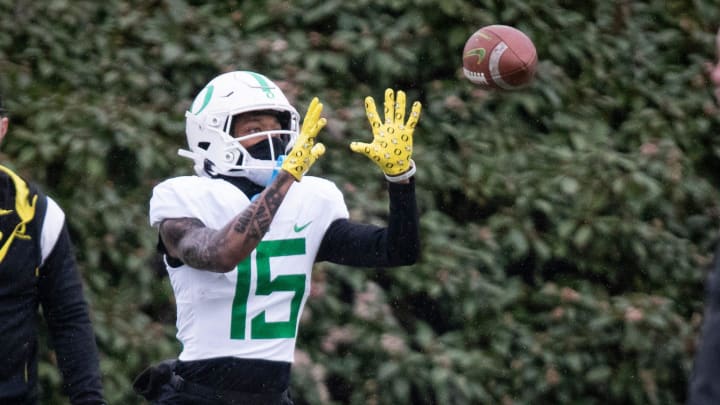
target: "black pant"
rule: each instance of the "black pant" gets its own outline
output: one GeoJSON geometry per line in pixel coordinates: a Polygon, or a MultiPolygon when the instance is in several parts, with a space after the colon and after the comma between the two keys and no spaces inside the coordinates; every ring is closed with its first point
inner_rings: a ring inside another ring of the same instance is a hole
{"type": "Polygon", "coordinates": [[[157,399],[152,402],[155,405],[294,405],[287,391],[276,394],[255,394],[235,392],[234,391],[228,392],[218,391],[208,387],[185,382],[180,377],[174,376],[181,380],[174,378],[170,381],[162,385],[157,399]]]}
{"type": "Polygon", "coordinates": [[[187,362],[168,360],[148,368],[137,377],[133,385],[134,390],[154,404],[165,405],[256,405],[293,405],[289,392],[290,363],[226,357],[220,358],[187,362]]]}

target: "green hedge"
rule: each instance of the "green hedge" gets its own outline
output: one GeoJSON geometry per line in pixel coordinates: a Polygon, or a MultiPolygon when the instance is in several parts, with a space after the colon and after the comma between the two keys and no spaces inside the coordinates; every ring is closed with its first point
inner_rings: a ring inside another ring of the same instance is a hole
{"type": "MultiPolygon", "coordinates": [[[[183,114],[196,92],[217,73],[240,68],[262,72],[281,84],[302,113],[313,95],[324,101],[329,124],[321,135],[329,150],[312,172],[333,179],[344,191],[353,219],[383,224],[387,210],[385,187],[377,168],[347,148],[349,141],[370,139],[362,103],[365,95],[381,98],[386,86],[401,89],[424,103],[415,148],[424,255],[416,266],[397,269],[352,269],[325,263],[315,266],[316,288],[303,316],[292,391],[298,404],[538,404],[670,404],[683,402],[703,308],[703,281],[720,223],[720,116],[702,65],[713,58],[720,11],[713,0],[624,2],[367,0],[221,1],[20,1],[0,0],[0,87],[11,111],[11,132],[2,147],[2,160],[40,183],[65,208],[93,311],[108,399],[112,404],[140,403],[129,387],[133,377],[148,364],[177,355],[172,291],[155,254],[156,233],[148,226],[147,211],[151,187],[166,177],[191,173],[190,163],[175,154],[185,143],[183,114]],[[502,93],[480,91],[462,77],[460,56],[465,39],[480,26],[497,23],[520,27],[535,41],[540,60],[536,82],[522,92],[502,93]]],[[[51,351],[44,350],[40,367],[44,404],[64,404],[51,351]]]]}

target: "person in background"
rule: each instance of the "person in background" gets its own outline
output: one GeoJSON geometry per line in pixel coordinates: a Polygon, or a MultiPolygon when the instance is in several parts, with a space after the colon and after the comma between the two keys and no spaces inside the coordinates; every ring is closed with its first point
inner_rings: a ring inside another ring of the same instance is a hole
{"type": "Polygon", "coordinates": [[[142,372],[135,381],[135,390],[155,404],[293,404],[288,391],[299,320],[309,293],[313,263],[324,261],[359,267],[392,267],[415,264],[420,251],[414,179],[415,165],[411,159],[414,128],[420,117],[421,104],[415,101],[406,122],[406,93],[386,89],[383,122],[371,96],[364,103],[374,136],[372,143],[352,142],[351,149],[370,158],[385,174],[389,195],[388,227],[351,222],[341,191],[329,180],[306,175],[313,163],[324,153],[324,146],[314,140],[327,121],[321,117],[323,105],[314,98],[303,121],[277,85],[265,76],[249,71],[235,71],[218,75],[202,89],[186,113],[186,132],[189,148],[179,153],[193,160],[196,175],[169,179],[155,186],[150,203],[150,223],[159,228],[159,249],[163,256],[176,299],[178,338],[183,346],[178,360],[165,361],[142,372]]]}
{"type": "MultiPolygon", "coordinates": [[[[87,305],[63,211],[51,198],[45,195],[33,184],[26,181],[6,166],[0,164],[0,404],[7,405],[15,404],[32,405],[38,402],[37,376],[38,354],[38,311],[41,306],[63,380],[63,389],[73,405],[87,405],[104,404],[97,348],[87,305]]],[[[9,130],[9,120],[0,95],[0,143],[9,130]]]]}
{"type": "MultiPolygon", "coordinates": [[[[713,405],[720,404],[720,242],[716,249],[706,284],[706,291],[705,310],[701,333],[700,345],[695,355],[693,369],[689,381],[687,405],[713,405]]],[[[707,72],[714,89],[714,94],[719,107],[720,105],[720,29],[716,36],[716,48],[717,62],[707,64],[707,72]]]]}
{"type": "Polygon", "coordinates": [[[716,55],[717,61],[714,63],[708,63],[706,66],[707,73],[714,88],[714,94],[719,107],[720,105],[720,28],[716,36],[715,46],[716,48],[716,55]]]}

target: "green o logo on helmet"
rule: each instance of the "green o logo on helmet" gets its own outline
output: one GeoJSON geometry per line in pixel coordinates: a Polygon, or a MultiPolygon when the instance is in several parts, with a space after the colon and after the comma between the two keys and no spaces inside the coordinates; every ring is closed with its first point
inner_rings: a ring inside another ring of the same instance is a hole
{"type": "MultiPolygon", "coordinates": [[[[214,86],[212,85],[208,85],[204,90],[204,97],[203,102],[198,111],[194,112],[194,115],[197,115],[201,113],[208,105],[212,97],[214,90],[214,86]]],[[[193,104],[191,108],[195,106],[193,102],[193,104]]],[[[199,98],[199,94],[198,97],[195,101],[199,98]]]]}

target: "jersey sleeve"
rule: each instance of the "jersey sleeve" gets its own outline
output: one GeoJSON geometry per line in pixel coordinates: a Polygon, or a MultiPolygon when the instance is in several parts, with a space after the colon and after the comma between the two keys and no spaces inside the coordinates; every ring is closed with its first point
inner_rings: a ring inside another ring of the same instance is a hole
{"type": "Polygon", "coordinates": [[[324,187],[321,188],[325,202],[324,206],[325,214],[328,218],[328,223],[330,224],[338,219],[345,219],[349,218],[349,212],[344,200],[344,197],[342,193],[334,183],[328,181],[324,181],[324,187]]]}
{"type": "Polygon", "coordinates": [[[64,225],[65,217],[64,213],[57,203],[49,197],[46,197],[47,204],[42,226],[40,242],[41,248],[41,265],[45,262],[56,244],[64,225]]]}
{"type": "Polygon", "coordinates": [[[229,219],[228,212],[233,215],[246,207],[249,203],[249,199],[237,188],[228,182],[222,180],[205,178],[194,176],[186,176],[167,180],[154,187],[149,206],[149,222],[154,227],[167,218],[196,218],[201,220],[206,226],[217,229],[225,225],[229,219]]]}
{"type": "MultiPolygon", "coordinates": [[[[188,199],[182,191],[183,184],[177,181],[166,181],[154,187],[152,196],[150,200],[149,214],[149,218],[151,226],[155,226],[167,218],[179,218],[192,216],[192,210],[187,203],[188,199]]],[[[186,185],[188,188],[190,185],[186,185]]]]}

